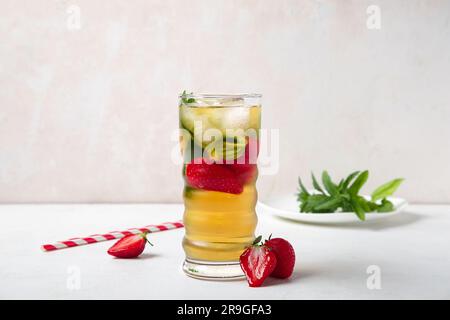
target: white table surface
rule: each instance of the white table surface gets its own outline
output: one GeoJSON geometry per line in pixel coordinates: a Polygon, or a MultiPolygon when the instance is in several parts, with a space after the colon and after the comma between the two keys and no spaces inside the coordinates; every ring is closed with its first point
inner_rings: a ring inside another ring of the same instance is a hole
{"type": "Polygon", "coordinates": [[[335,227],[306,225],[285,221],[274,217],[260,209],[259,214],[258,234],[286,237],[294,246],[298,257],[294,275],[288,280],[269,279],[261,288],[249,288],[245,281],[217,282],[196,280],[185,276],[181,270],[183,255],[181,244],[184,229],[173,230],[150,235],[150,239],[156,246],[146,248],[145,254],[140,259],[126,260],[114,259],[105,252],[114,242],[106,242],[80,247],[44,253],[39,249],[41,244],[72,237],[123,229],[179,219],[183,209],[181,205],[154,204],[150,205],[1,205],[0,210],[2,230],[0,234],[0,299],[242,299],[363,299],[450,298],[450,206],[436,205],[410,205],[404,213],[385,220],[335,227]],[[381,271],[381,289],[368,289],[366,284],[368,276],[367,269],[369,265],[377,265],[381,271]],[[79,283],[73,280],[79,270],[79,283]]]}

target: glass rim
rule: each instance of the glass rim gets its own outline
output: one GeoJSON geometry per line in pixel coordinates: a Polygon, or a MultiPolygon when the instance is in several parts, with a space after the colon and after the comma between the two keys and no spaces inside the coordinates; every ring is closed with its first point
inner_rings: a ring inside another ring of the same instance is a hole
{"type": "Polygon", "coordinates": [[[182,93],[178,96],[181,100],[181,98],[208,99],[220,99],[233,98],[252,99],[262,98],[262,94],[252,93],[230,94],[220,94],[198,93],[182,93]]]}

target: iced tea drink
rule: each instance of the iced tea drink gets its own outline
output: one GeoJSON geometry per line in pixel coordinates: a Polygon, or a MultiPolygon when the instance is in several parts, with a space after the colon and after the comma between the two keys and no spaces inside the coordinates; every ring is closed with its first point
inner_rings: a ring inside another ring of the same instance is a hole
{"type": "Polygon", "coordinates": [[[261,110],[260,101],[261,96],[256,94],[236,95],[197,95],[184,93],[180,98],[179,108],[181,139],[180,143],[184,160],[183,175],[185,185],[183,194],[185,209],[184,215],[185,233],[183,243],[186,259],[183,268],[188,275],[199,278],[212,279],[230,279],[243,276],[239,264],[239,257],[247,246],[252,243],[257,222],[255,207],[257,199],[256,181],[258,172],[256,162],[259,149],[259,135],[261,110]]]}

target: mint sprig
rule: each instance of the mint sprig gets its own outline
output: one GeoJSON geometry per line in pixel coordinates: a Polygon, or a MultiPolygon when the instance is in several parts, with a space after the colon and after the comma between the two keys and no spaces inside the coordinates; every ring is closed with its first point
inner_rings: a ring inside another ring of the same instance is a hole
{"type": "MultiPolygon", "coordinates": [[[[191,103],[195,103],[196,102],[195,98],[191,97],[191,98],[186,97],[188,96],[188,93],[184,90],[181,95],[181,99],[183,103],[187,104],[191,103]]],[[[193,94],[192,92],[189,94],[193,94]]]]}
{"type": "Polygon", "coordinates": [[[322,187],[312,173],[312,184],[314,188],[314,192],[309,192],[299,177],[299,191],[297,195],[297,201],[299,202],[300,212],[307,213],[332,213],[340,209],[345,212],[354,212],[360,220],[364,221],[366,212],[389,212],[394,210],[394,206],[391,201],[385,199],[394,193],[403,181],[403,179],[398,178],[388,182],[375,189],[371,196],[371,200],[368,200],[359,194],[360,190],[367,181],[370,173],[366,170],[362,172],[358,171],[352,173],[344,179],[342,179],[336,184],[331,178],[327,171],[323,171],[322,176],[322,187]]]}

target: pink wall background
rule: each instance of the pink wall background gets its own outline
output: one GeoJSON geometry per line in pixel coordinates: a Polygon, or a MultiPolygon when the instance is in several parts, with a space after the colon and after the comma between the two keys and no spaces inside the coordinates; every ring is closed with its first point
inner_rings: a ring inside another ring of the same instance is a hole
{"type": "Polygon", "coordinates": [[[297,176],[328,169],[333,175],[340,176],[356,169],[370,169],[372,174],[367,190],[394,177],[401,176],[408,179],[398,194],[414,202],[450,202],[449,180],[450,176],[450,58],[450,2],[403,0],[392,1],[230,0],[195,1],[35,0],[0,0],[0,202],[176,202],[181,200],[182,183],[179,168],[171,162],[171,132],[178,126],[177,93],[184,89],[200,92],[258,92],[263,94],[263,127],[280,129],[280,170],[278,175],[262,177],[259,184],[262,198],[271,193],[295,192],[297,176]],[[381,13],[381,29],[368,29],[368,5],[377,5],[381,13]]]}

